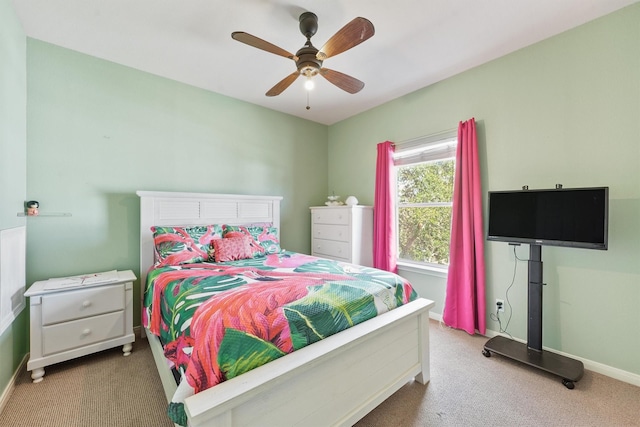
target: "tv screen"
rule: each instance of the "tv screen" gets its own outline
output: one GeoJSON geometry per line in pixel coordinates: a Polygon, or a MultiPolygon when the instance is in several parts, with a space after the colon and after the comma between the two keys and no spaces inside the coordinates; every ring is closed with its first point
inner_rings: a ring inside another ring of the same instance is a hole
{"type": "Polygon", "coordinates": [[[501,191],[492,191],[488,193],[489,213],[488,240],[545,245],[564,246],[606,250],[608,245],[608,187],[591,188],[501,191]]]}

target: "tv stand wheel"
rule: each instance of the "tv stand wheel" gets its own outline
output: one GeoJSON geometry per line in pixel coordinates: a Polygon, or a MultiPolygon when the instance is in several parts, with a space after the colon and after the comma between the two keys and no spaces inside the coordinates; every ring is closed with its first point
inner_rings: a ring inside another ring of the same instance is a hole
{"type": "Polygon", "coordinates": [[[490,351],[485,348],[482,350],[482,354],[486,357],[491,357],[491,355],[490,351]]]}
{"type": "Polygon", "coordinates": [[[563,379],[562,382],[563,385],[567,388],[571,390],[575,388],[575,385],[573,381],[567,379],[563,379]]]}

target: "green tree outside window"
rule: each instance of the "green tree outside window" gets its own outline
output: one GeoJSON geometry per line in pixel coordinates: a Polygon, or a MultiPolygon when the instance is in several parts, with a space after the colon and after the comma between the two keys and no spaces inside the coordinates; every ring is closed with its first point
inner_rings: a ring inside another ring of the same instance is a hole
{"type": "Polygon", "coordinates": [[[399,233],[398,255],[401,260],[442,265],[449,265],[449,253],[455,161],[454,159],[445,159],[441,160],[397,167],[398,229],[399,233]]]}

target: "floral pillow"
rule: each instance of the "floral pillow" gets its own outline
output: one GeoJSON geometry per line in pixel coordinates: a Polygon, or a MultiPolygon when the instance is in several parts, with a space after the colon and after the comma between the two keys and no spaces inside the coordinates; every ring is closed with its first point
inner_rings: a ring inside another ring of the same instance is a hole
{"type": "Polygon", "coordinates": [[[239,232],[251,237],[251,245],[254,254],[253,258],[267,255],[280,253],[283,252],[280,246],[278,235],[278,229],[275,227],[264,225],[266,226],[239,226],[223,225],[223,235],[225,238],[229,235],[235,235],[239,232]]]}
{"type": "Polygon", "coordinates": [[[154,239],[155,265],[157,267],[180,264],[205,262],[210,259],[209,249],[211,245],[212,240],[222,238],[222,227],[217,224],[212,225],[187,227],[151,227],[154,239]]]}
{"type": "Polygon", "coordinates": [[[237,237],[233,237],[213,240],[210,244],[214,247],[215,261],[218,262],[222,262],[246,259],[253,257],[253,250],[251,246],[251,237],[244,235],[237,237]]]}

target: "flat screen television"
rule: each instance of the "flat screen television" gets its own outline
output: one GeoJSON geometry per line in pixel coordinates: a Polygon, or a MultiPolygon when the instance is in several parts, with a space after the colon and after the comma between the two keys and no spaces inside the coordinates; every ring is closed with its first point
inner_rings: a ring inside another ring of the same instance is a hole
{"type": "Polygon", "coordinates": [[[498,241],[542,245],[562,246],[606,250],[608,246],[608,187],[593,187],[588,188],[503,191],[492,191],[488,192],[489,215],[487,240],[498,241]]]}

